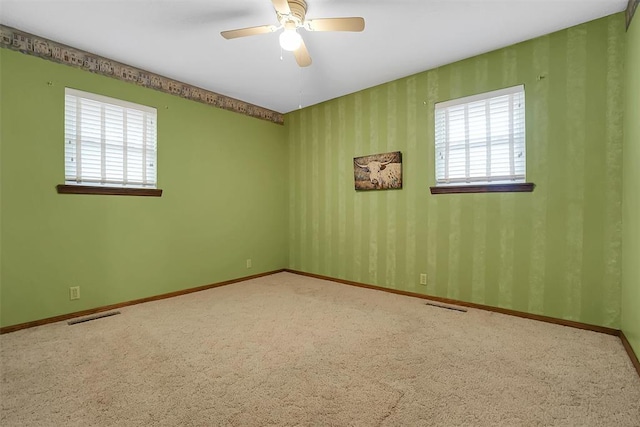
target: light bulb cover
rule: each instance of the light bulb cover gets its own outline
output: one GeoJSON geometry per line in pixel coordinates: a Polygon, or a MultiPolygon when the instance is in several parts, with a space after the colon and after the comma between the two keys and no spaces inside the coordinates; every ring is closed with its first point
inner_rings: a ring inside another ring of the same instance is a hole
{"type": "Polygon", "coordinates": [[[279,36],[279,42],[282,49],[289,51],[294,51],[299,48],[302,42],[302,39],[299,33],[294,29],[289,30],[285,29],[279,36]]]}

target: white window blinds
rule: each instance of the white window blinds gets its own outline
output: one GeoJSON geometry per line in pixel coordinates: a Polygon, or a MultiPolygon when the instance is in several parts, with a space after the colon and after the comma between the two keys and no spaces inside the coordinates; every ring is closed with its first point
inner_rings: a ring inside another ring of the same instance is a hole
{"type": "Polygon", "coordinates": [[[525,182],[526,161],[525,142],[525,102],[524,85],[435,104],[435,129],[436,185],[452,185],[506,183],[525,182]]]}
{"type": "Polygon", "coordinates": [[[133,187],[156,188],[157,159],[156,109],[149,107],[68,88],[65,88],[65,180],[67,184],[78,185],[92,185],[116,187],[133,187]]]}

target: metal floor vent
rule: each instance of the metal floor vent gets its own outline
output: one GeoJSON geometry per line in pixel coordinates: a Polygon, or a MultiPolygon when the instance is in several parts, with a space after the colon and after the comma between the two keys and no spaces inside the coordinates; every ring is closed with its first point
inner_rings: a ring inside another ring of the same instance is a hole
{"type": "Polygon", "coordinates": [[[99,313],[94,315],[76,319],[68,321],[68,325],[73,325],[90,321],[106,317],[108,317],[116,315],[121,314],[119,311],[115,311],[111,312],[99,313]]]}
{"type": "Polygon", "coordinates": [[[426,305],[452,310],[457,311],[463,312],[467,313],[467,309],[459,307],[442,304],[437,303],[427,302],[426,305]]]}

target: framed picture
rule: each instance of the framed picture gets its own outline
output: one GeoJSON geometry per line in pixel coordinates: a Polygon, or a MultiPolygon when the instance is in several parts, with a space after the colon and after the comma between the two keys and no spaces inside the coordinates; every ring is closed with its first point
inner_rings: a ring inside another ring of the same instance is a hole
{"type": "Polygon", "coordinates": [[[626,11],[626,28],[628,29],[633,18],[637,8],[640,3],[640,0],[629,0],[629,2],[626,11]]]}
{"type": "Polygon", "coordinates": [[[402,189],[402,156],[400,151],[393,152],[356,157],[353,161],[354,171],[355,190],[359,191],[368,190],[402,189]]]}

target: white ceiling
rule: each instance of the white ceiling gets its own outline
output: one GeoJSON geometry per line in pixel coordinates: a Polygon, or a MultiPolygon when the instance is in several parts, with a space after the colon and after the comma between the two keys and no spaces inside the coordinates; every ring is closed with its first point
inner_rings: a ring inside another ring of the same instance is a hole
{"type": "Polygon", "coordinates": [[[277,32],[225,41],[219,31],[267,24],[278,24],[271,0],[0,0],[0,23],[158,74],[283,113],[370,87],[618,12],[626,9],[626,0],[308,0],[307,18],[363,16],[367,24],[362,33],[326,33],[301,31],[313,61],[312,66],[302,69],[298,67],[291,53],[284,51],[282,61],[277,32]]]}

